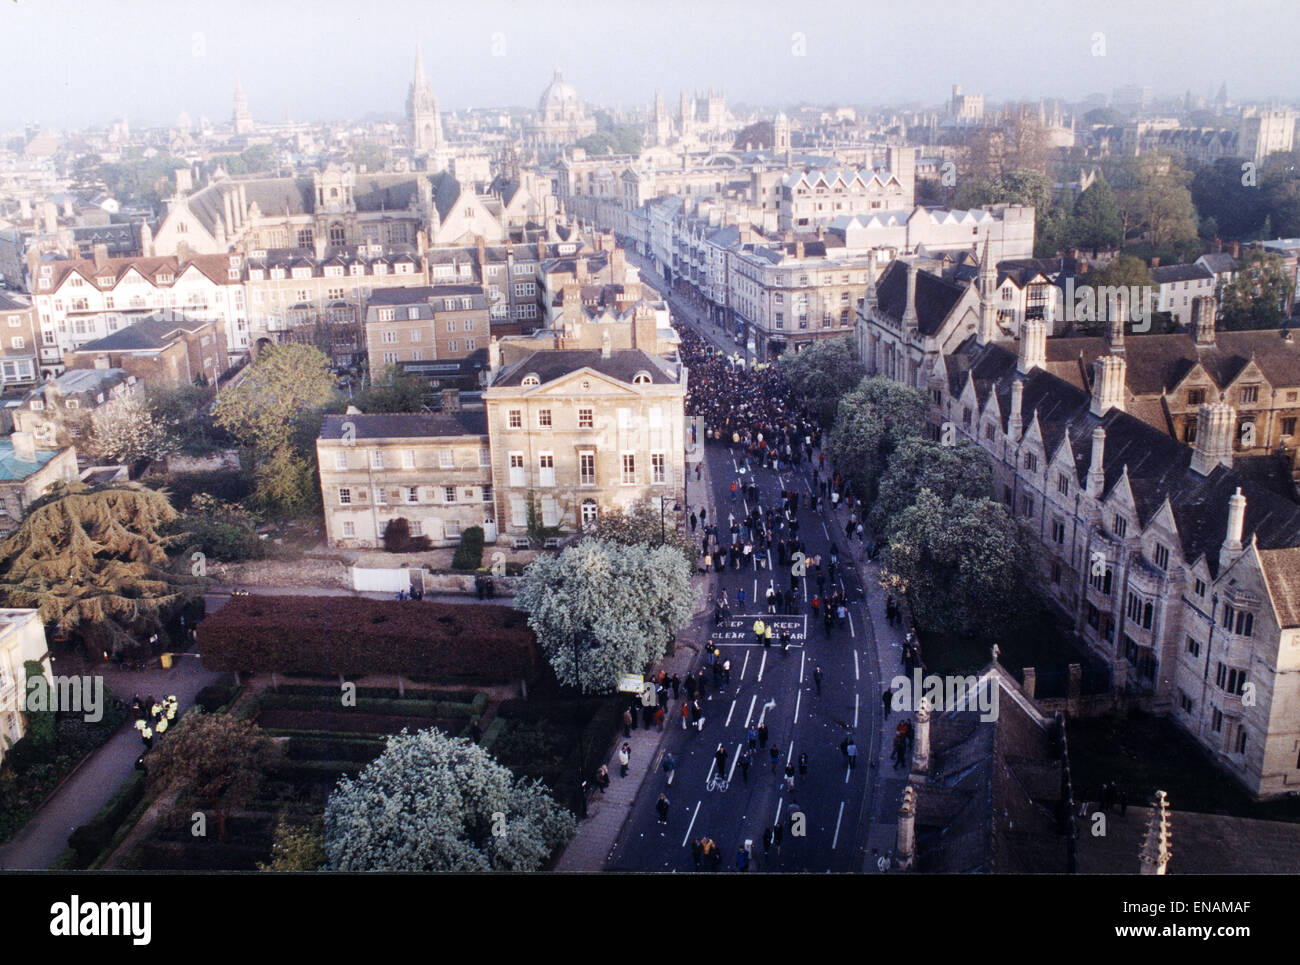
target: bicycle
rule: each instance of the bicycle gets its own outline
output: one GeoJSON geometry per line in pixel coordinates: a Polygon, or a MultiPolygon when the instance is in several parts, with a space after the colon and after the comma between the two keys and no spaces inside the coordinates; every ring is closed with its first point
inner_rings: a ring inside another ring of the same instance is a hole
{"type": "Polygon", "coordinates": [[[715,791],[724,792],[728,789],[729,783],[726,779],[719,776],[710,777],[705,788],[709,791],[715,791]]]}

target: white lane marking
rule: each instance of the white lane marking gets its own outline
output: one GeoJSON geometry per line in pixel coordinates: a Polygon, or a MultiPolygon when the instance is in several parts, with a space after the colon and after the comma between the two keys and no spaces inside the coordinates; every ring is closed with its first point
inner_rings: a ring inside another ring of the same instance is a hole
{"type": "Polygon", "coordinates": [[[774,824],[779,824],[782,812],[783,797],[778,800],[776,812],[774,818],[774,824]]]}
{"type": "Polygon", "coordinates": [[[799,683],[801,686],[804,681],[805,662],[806,656],[806,652],[801,652],[800,663],[800,668],[799,683]]]}
{"type": "Polygon", "coordinates": [[[690,834],[699,811],[700,807],[701,801],[697,801],[696,807],[683,839],[682,846],[685,847],[690,839],[690,834]]]}
{"type": "Polygon", "coordinates": [[[757,678],[757,682],[761,683],[765,667],[767,651],[765,647],[762,655],[762,659],[757,678]]]}
{"type": "Polygon", "coordinates": [[[758,726],[762,726],[767,711],[775,708],[776,704],[775,700],[771,699],[763,705],[758,722],[758,726]]]}
{"type": "Polygon", "coordinates": [[[743,745],[738,743],[736,751],[733,756],[731,766],[727,778],[728,783],[730,783],[740,755],[742,751],[743,745]]]}
{"type": "Polygon", "coordinates": [[[756,702],[756,693],[751,698],[751,703],[748,710],[745,721],[745,727],[747,731],[749,728],[753,710],[756,702]]]}
{"type": "Polygon", "coordinates": [[[854,624],[852,618],[851,613],[846,607],[846,612],[850,624],[851,638],[855,637],[855,633],[854,624]]]}
{"type": "Polygon", "coordinates": [[[793,758],[793,740],[791,740],[789,746],[787,754],[787,765],[791,762],[793,758]]]}
{"type": "Polygon", "coordinates": [[[773,568],[772,557],[770,548],[767,551],[768,569],[770,573],[773,568]]]}
{"type": "Polygon", "coordinates": [[[740,680],[743,681],[748,663],[749,657],[749,653],[748,650],[745,654],[744,662],[741,669],[740,680]]]}
{"type": "Polygon", "coordinates": [[[853,725],[855,729],[858,727],[859,721],[860,694],[855,693],[854,721],[853,725]]]}
{"type": "Polygon", "coordinates": [[[822,522],[824,533],[829,541],[829,532],[824,521],[822,522]]]}
{"type": "Polygon", "coordinates": [[[730,706],[726,720],[724,723],[724,727],[729,725],[731,718],[735,708],[736,703],[736,699],[733,699],[730,706]]]}
{"type": "Polygon", "coordinates": [[[860,680],[860,671],[859,664],[858,653],[855,649],[853,652],[854,657],[855,669],[855,680],[860,680]]]}
{"type": "Polygon", "coordinates": [[[801,695],[802,691],[798,690],[796,694],[796,705],[794,717],[794,722],[796,725],[798,721],[799,711],[801,700],[801,695]]]}
{"type": "Polygon", "coordinates": [[[832,845],[832,849],[834,850],[837,844],[844,806],[844,802],[842,800],[839,810],[832,845]]]}

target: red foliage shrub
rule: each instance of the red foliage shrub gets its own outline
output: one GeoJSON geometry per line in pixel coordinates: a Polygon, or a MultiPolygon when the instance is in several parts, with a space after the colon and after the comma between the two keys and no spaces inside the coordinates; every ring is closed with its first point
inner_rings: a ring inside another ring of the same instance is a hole
{"type": "Polygon", "coordinates": [[[386,673],[429,679],[459,679],[503,683],[532,678],[536,667],[536,641],[523,613],[505,606],[470,604],[459,605],[335,596],[255,596],[233,596],[227,604],[199,624],[198,635],[203,665],[212,670],[310,673],[323,676],[386,673]]]}

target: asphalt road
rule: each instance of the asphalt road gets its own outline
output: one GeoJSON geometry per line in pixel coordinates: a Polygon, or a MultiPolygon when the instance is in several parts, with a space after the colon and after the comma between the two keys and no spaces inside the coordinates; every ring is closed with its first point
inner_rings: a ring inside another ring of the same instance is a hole
{"type": "MultiPolygon", "coordinates": [[[[705,834],[718,844],[723,858],[720,870],[735,870],[736,851],[746,839],[753,840],[753,871],[860,872],[866,847],[867,819],[878,770],[872,767],[872,736],[880,727],[881,699],[871,627],[864,611],[864,595],[854,567],[846,565],[849,543],[829,515],[808,510],[806,500],[814,486],[806,466],[780,475],[769,469],[749,470],[742,478],[757,480],[761,505],[777,505],[783,488],[800,492],[799,531],[809,556],[821,553],[824,573],[832,543],[839,547],[841,562],[835,579],[848,595],[849,620],[828,634],[806,604],[817,591],[813,568],[797,580],[798,614],[776,618],[794,629],[794,646],[785,654],[777,641],[768,649],[753,642],[753,620],[768,619],[763,597],[768,585],[790,586],[791,567],[772,570],[766,560],[707,577],[707,590],[714,599],[724,589],[731,600],[731,624],[715,631],[711,613],[693,625],[689,639],[701,642],[710,638],[732,666],[731,683],[721,694],[710,688],[703,731],[681,728],[680,701],[670,701],[666,736],[608,865],[612,870],[693,871],[691,840],[705,834]],[[755,749],[747,780],[737,763],[749,724],[764,721],[769,728],[768,746],[755,749]],[[785,827],[781,849],[763,856],[763,830],[778,821],[785,827]],[[784,783],[784,767],[808,753],[808,775],[797,778],[793,794],[784,783]],[[859,744],[857,767],[851,770],[839,745],[851,731],[859,744]],[[671,787],[661,766],[665,752],[673,753],[678,765],[671,787]],[[666,825],[660,824],[654,807],[661,792],[671,801],[666,825]],[[791,834],[790,813],[802,814],[804,835],[791,834]],[[720,746],[728,752],[720,782],[715,753],[720,746]],[[780,752],[775,775],[768,761],[771,746],[780,752]],[[814,667],[823,669],[820,695],[814,683],[814,667]],[[745,589],[746,606],[735,603],[739,588],[745,589]]],[[[714,488],[706,500],[711,520],[717,512],[720,531],[726,529],[729,512],[742,516],[749,508],[738,495],[733,505],[728,488],[740,467],[724,445],[710,443],[705,449],[714,488]]],[[[702,498],[697,489],[688,499],[697,510],[702,498]]],[[[687,312],[675,311],[679,323],[693,321],[687,312]]]]}

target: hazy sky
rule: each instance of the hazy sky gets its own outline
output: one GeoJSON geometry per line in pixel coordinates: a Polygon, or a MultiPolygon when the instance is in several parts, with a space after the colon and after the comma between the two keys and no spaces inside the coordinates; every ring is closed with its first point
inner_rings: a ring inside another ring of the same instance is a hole
{"type": "Polygon", "coordinates": [[[804,101],[866,104],[944,101],[953,82],[994,99],[1078,98],[1129,83],[1149,85],[1158,93],[1209,93],[1226,81],[1232,99],[1293,99],[1300,95],[1300,59],[1294,52],[1300,19],[1300,0],[1069,0],[781,0],[456,0],[344,2],[340,0],[0,0],[7,95],[0,102],[0,130],[34,121],[56,128],[102,125],[121,115],[138,125],[172,122],[180,112],[227,121],[236,77],[241,75],[251,110],[258,119],[339,119],[403,112],[417,41],[423,45],[426,68],[443,109],[501,105],[534,105],[558,65],[584,100],[628,108],[649,103],[658,88],[674,111],[680,89],[723,87],[730,102],[789,105],[804,101]],[[1095,34],[1104,34],[1104,56],[1093,56],[1095,34]],[[803,35],[804,55],[796,56],[797,34],[803,35]]]}

